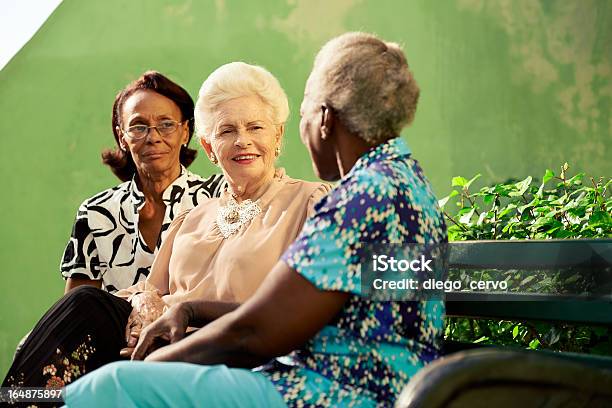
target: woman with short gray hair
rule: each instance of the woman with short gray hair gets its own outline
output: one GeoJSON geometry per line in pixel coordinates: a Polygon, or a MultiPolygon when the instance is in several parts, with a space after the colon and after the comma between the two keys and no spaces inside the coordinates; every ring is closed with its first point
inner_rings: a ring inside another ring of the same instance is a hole
{"type": "Polygon", "coordinates": [[[311,75],[310,80],[320,82],[319,98],[333,108],[350,131],[372,145],[379,144],[391,137],[397,136],[402,129],[413,121],[419,96],[419,89],[410,70],[403,52],[398,44],[381,40],[370,34],[357,32],[344,35],[333,39],[324,46],[316,57],[315,65],[321,68],[311,75]]]}

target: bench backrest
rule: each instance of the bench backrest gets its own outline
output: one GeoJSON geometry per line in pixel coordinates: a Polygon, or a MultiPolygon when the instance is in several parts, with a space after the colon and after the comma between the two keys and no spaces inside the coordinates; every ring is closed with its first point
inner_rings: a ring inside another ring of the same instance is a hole
{"type": "Polygon", "coordinates": [[[555,322],[565,322],[612,326],[612,239],[586,239],[582,240],[522,240],[500,241],[471,241],[453,242],[449,244],[449,273],[465,270],[473,272],[491,269],[504,271],[515,270],[521,271],[568,270],[597,281],[597,291],[589,294],[558,294],[507,292],[451,292],[446,294],[446,313],[450,316],[476,317],[515,320],[535,320],[555,322]]]}

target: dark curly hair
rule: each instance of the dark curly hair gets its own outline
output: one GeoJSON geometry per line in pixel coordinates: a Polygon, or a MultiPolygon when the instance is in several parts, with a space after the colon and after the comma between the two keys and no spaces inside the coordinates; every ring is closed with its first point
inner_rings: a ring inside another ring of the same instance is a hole
{"type": "MultiPolygon", "coordinates": [[[[112,119],[112,129],[117,146],[112,149],[105,149],[102,153],[102,162],[110,167],[113,173],[122,181],[128,181],[133,177],[136,171],[136,167],[129,151],[120,150],[120,131],[116,130],[120,127],[120,118],[125,101],[138,90],[151,90],[170,99],[179,107],[182,116],[181,121],[188,120],[189,134],[189,143],[194,131],[193,115],[194,107],[194,101],[185,89],[157,71],[148,71],[118,93],[113,104],[112,119]]],[[[193,162],[197,154],[196,150],[181,145],[179,160],[186,168],[193,162]]]]}

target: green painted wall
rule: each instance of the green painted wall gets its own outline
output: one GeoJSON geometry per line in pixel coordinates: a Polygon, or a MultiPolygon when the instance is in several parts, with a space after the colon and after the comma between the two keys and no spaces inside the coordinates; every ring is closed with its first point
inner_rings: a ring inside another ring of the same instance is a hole
{"type": "MultiPolygon", "coordinates": [[[[115,92],[146,69],[156,69],[169,75],[195,95],[205,77],[217,66],[236,59],[261,64],[277,75],[289,94],[292,110],[282,163],[293,177],[313,178],[309,159],[297,136],[298,108],[314,55],[325,40],[348,29],[370,31],[403,44],[423,93],[414,125],[404,133],[440,196],[448,191],[451,176],[482,172],[486,182],[542,174],[546,167],[555,167],[565,161],[594,175],[611,175],[611,98],[612,2],[593,0],[557,1],[545,0],[489,1],[481,0],[397,1],[301,0],[275,1],[108,0],[98,1],[64,0],[38,33],[0,73],[0,168],[3,180],[0,210],[4,219],[0,234],[3,295],[0,299],[0,373],[6,373],[16,342],[64,291],[58,265],[78,204],[86,197],[117,183],[109,171],[99,164],[99,150],[112,144],[110,111],[115,92]]],[[[207,175],[213,168],[200,157],[191,169],[207,175]]]]}

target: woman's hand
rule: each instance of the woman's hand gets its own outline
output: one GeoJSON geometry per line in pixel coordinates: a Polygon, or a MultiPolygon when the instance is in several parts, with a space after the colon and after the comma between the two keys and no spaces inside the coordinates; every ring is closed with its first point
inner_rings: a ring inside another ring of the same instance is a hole
{"type": "Polygon", "coordinates": [[[158,294],[153,291],[147,291],[135,295],[131,300],[133,309],[128,319],[125,332],[125,336],[127,345],[127,349],[121,350],[120,355],[127,356],[131,355],[131,350],[136,344],[142,330],[159,318],[162,314],[166,305],[158,294]]]}
{"type": "MultiPolygon", "coordinates": [[[[279,261],[263,282],[254,295],[234,311],[216,319],[182,340],[158,349],[147,356],[145,361],[181,361],[205,365],[222,364],[235,367],[253,368],[266,362],[274,357],[283,355],[300,348],[310,339],[338,315],[351,295],[344,292],[321,290],[282,261],[279,261]]],[[[197,316],[193,301],[188,303],[190,313],[197,316]]]]}
{"type": "Polygon", "coordinates": [[[131,356],[132,360],[142,360],[161,343],[174,343],[182,339],[185,335],[190,319],[190,314],[188,306],[184,303],[179,303],[170,308],[158,319],[153,323],[149,325],[141,332],[136,346],[131,356]]]}

